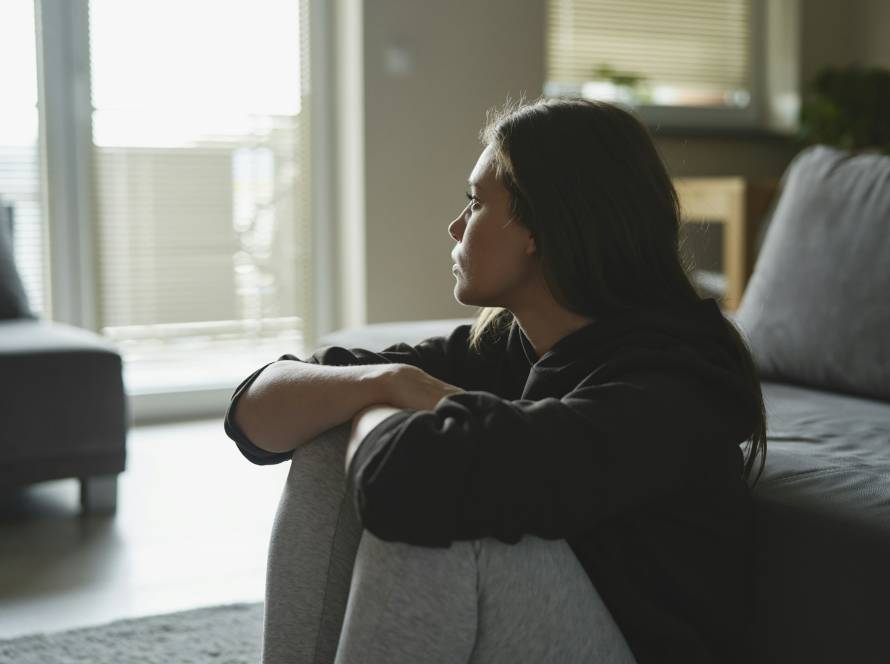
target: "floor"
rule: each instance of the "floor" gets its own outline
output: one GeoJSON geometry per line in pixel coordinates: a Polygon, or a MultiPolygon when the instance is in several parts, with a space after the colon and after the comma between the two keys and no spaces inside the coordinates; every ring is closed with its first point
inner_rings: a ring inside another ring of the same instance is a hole
{"type": "Polygon", "coordinates": [[[245,459],[224,432],[221,418],[132,428],[127,441],[127,470],[119,476],[117,513],[113,516],[81,516],[79,505],[79,482],[75,479],[39,483],[15,492],[0,493],[0,639],[41,631],[50,632],[129,618],[234,602],[263,601],[267,546],[278,501],[290,464],[257,467],[245,459]]]}

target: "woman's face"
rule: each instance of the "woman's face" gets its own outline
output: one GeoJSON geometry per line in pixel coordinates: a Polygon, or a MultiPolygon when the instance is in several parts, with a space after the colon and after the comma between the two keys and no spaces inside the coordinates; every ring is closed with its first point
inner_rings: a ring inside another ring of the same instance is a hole
{"type": "Polygon", "coordinates": [[[458,242],[451,254],[456,267],[452,270],[456,279],[455,298],[465,305],[512,308],[521,298],[521,294],[535,271],[535,244],[530,231],[511,215],[509,193],[495,178],[492,148],[485,147],[470,175],[468,193],[471,197],[463,211],[448,225],[449,235],[458,242]]]}

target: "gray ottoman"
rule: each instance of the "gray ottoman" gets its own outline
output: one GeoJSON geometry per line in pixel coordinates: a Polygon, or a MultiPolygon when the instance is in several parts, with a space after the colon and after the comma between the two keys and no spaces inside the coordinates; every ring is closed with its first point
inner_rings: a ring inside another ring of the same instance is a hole
{"type": "Polygon", "coordinates": [[[0,488],[14,487],[42,481],[76,477],[80,480],[83,513],[110,513],[116,510],[117,475],[125,470],[128,417],[122,375],[122,360],[115,348],[99,335],[76,327],[41,319],[21,318],[0,321],[0,488]]]}

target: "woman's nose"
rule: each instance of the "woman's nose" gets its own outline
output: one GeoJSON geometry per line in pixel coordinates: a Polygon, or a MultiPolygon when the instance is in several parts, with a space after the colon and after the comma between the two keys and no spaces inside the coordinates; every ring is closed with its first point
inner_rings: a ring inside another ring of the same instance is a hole
{"type": "Polygon", "coordinates": [[[448,231],[450,236],[454,239],[458,241],[461,239],[463,230],[463,214],[454,220],[449,224],[448,231]]]}

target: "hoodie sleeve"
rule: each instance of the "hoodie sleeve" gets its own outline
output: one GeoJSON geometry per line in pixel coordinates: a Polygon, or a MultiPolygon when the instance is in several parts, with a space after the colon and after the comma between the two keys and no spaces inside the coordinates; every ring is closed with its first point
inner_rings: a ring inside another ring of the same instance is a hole
{"type": "MultiPolygon", "coordinates": [[[[347,348],[339,346],[326,346],[319,349],[306,359],[302,359],[292,354],[281,355],[278,359],[330,366],[346,366],[397,363],[417,366],[436,378],[450,384],[461,385],[472,368],[468,347],[470,324],[456,326],[449,336],[430,337],[413,346],[402,342],[394,344],[379,352],[358,348],[347,348]]],[[[293,451],[276,453],[264,450],[253,444],[234,422],[233,413],[239,399],[265,368],[274,362],[269,362],[246,377],[234,390],[224,418],[224,432],[234,441],[241,452],[248,460],[257,465],[277,464],[292,458],[293,451]]]]}
{"type": "Polygon", "coordinates": [[[686,488],[699,477],[720,473],[724,478],[731,449],[747,437],[741,427],[726,427],[715,413],[726,412],[727,404],[716,403],[705,388],[680,375],[648,371],[624,375],[601,385],[586,379],[563,398],[506,400],[486,391],[471,391],[445,397],[433,411],[399,411],[380,423],[366,436],[347,471],[363,526],[382,539],[428,546],[448,547],[452,541],[491,536],[512,545],[526,533],[549,539],[565,538],[586,530],[605,518],[660,500],[672,492],[686,488]]]}

